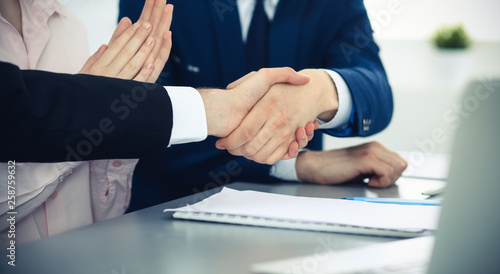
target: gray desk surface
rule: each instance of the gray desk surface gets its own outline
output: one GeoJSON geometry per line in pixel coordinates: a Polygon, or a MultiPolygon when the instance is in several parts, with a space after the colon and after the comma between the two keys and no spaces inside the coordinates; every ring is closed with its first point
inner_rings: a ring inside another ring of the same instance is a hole
{"type": "MultiPolygon", "coordinates": [[[[117,218],[87,226],[29,244],[17,247],[16,267],[6,265],[5,251],[2,251],[1,273],[89,273],[98,274],[167,273],[191,274],[198,273],[249,273],[250,265],[255,263],[306,255],[333,250],[340,250],[383,242],[393,241],[398,239],[330,233],[255,227],[180,220],[174,220],[171,213],[163,213],[163,208],[172,208],[195,202],[213,194],[219,189],[215,189],[121,216],[117,218]]],[[[301,196],[339,198],[351,196],[426,198],[419,193],[428,188],[439,185],[441,181],[434,181],[403,178],[398,181],[397,185],[387,189],[379,189],[369,188],[362,184],[349,184],[337,186],[325,186],[306,184],[287,183],[271,184],[234,183],[228,186],[240,190],[250,189],[269,192],[301,196]]]]}

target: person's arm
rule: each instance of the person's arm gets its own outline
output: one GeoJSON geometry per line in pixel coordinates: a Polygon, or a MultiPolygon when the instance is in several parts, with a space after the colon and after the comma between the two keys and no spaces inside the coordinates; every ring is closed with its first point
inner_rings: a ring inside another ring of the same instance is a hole
{"type": "MultiPolygon", "coordinates": [[[[9,160],[33,162],[68,161],[120,158],[136,158],[154,156],[169,145],[173,123],[173,112],[170,97],[162,86],[139,82],[86,75],[76,75],[60,74],[38,71],[23,71],[11,64],[0,62],[0,78],[6,87],[1,94],[2,127],[7,132],[0,137],[1,145],[0,161],[4,162],[9,160]]],[[[254,75],[231,91],[213,90],[200,90],[206,116],[207,134],[222,137],[230,133],[258,100],[276,83],[284,82],[299,85],[306,83],[310,79],[288,68],[266,69],[254,75]]]]}
{"type": "MultiPolygon", "coordinates": [[[[352,100],[352,112],[347,125],[343,127],[325,130],[329,134],[337,137],[368,136],[375,134],[386,128],[391,120],[393,111],[393,99],[390,85],[379,55],[379,49],[373,38],[372,29],[362,0],[347,0],[339,1],[335,7],[344,11],[342,20],[342,24],[339,28],[338,39],[333,40],[328,49],[327,63],[325,67],[338,73],[342,78],[350,92],[352,100]]],[[[335,4],[330,3],[333,9],[335,4]]]]}
{"type": "Polygon", "coordinates": [[[76,75],[60,74],[38,71],[22,71],[18,67],[5,63],[0,63],[0,75],[3,85],[1,96],[2,127],[6,132],[0,137],[2,150],[0,161],[10,160],[36,162],[67,161],[113,158],[134,158],[152,156],[168,146],[172,127],[172,108],[170,98],[162,86],[152,84],[86,75],[76,75]]]}
{"type": "Polygon", "coordinates": [[[339,1],[326,4],[330,10],[336,8],[346,11],[343,18],[334,19],[343,23],[333,35],[328,25],[324,25],[325,36],[334,38],[325,55],[325,67],[330,69],[307,69],[299,72],[309,75],[311,79],[307,85],[295,87],[280,85],[273,87],[242,123],[245,127],[238,129],[225,139],[220,140],[217,144],[219,148],[227,149],[231,154],[243,156],[261,163],[271,164],[280,159],[287,159],[283,145],[289,141],[287,132],[294,130],[299,125],[317,118],[328,123],[323,127],[327,133],[339,137],[372,135],[384,129],[391,119],[393,110],[392,93],[383,67],[378,54],[378,48],[373,39],[369,21],[362,1],[339,1]],[[279,113],[273,111],[274,107],[283,110],[279,113]]]}

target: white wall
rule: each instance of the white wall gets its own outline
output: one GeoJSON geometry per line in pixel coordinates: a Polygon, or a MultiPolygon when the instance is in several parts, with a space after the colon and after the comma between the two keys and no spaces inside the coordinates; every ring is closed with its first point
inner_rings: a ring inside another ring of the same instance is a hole
{"type": "MultiPolygon", "coordinates": [[[[437,28],[443,24],[456,23],[462,22],[475,40],[482,41],[500,41],[500,32],[498,28],[500,24],[500,0],[494,0],[366,0],[365,4],[376,33],[377,40],[425,40],[429,39],[437,28]]],[[[77,15],[87,26],[91,51],[95,51],[100,45],[107,42],[116,24],[118,0],[59,0],[77,15]]]]}
{"type": "Polygon", "coordinates": [[[90,52],[93,53],[103,44],[107,44],[117,24],[118,10],[118,0],[59,0],[60,3],[64,5],[76,15],[87,27],[87,33],[89,40],[90,52]]]}
{"type": "Polygon", "coordinates": [[[425,40],[432,36],[436,28],[444,24],[448,24],[463,23],[466,28],[474,39],[481,41],[500,41],[500,31],[497,30],[500,25],[500,1],[496,0],[477,0],[473,1],[469,0],[365,0],[365,5],[368,11],[372,23],[377,29],[376,36],[380,39],[398,39],[425,40]]]}

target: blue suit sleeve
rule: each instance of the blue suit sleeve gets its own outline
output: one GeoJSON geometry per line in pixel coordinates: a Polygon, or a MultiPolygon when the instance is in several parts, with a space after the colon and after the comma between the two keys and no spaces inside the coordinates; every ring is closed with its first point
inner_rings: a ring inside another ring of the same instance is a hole
{"type": "Polygon", "coordinates": [[[360,136],[368,136],[379,132],[387,127],[392,117],[393,109],[393,101],[392,92],[383,66],[379,56],[379,49],[373,38],[373,32],[363,2],[358,0],[343,1],[344,7],[339,7],[338,2],[334,2],[337,8],[342,8],[345,12],[339,32],[332,41],[329,48],[327,66],[341,75],[349,88],[353,99],[353,110],[347,127],[339,129],[325,130],[326,133],[339,137],[360,136]]]}

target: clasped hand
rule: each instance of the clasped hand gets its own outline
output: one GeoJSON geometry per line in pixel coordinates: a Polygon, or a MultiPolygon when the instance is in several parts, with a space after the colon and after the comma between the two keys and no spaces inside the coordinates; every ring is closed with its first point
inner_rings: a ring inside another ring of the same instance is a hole
{"type": "MultiPolygon", "coordinates": [[[[226,137],[219,140],[215,145],[220,149],[227,149],[230,154],[243,156],[256,162],[267,164],[273,164],[277,161],[296,157],[299,149],[305,147],[312,138],[314,130],[319,127],[315,119],[319,117],[325,120],[331,120],[338,109],[338,101],[335,86],[329,75],[325,71],[309,69],[301,71],[299,75],[307,75],[308,81],[301,81],[293,83],[288,81],[274,81],[273,85],[267,86],[268,90],[243,119],[237,128],[226,137]]],[[[227,86],[229,90],[240,88],[244,84],[248,85],[251,79],[263,71],[252,73],[227,86]]]]}

